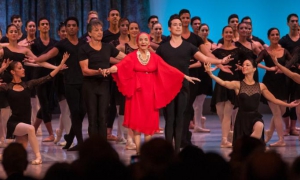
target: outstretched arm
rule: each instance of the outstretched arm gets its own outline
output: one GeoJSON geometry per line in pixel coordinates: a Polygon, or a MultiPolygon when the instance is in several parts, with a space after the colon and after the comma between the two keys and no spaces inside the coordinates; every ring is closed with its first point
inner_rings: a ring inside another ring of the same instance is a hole
{"type": "Polygon", "coordinates": [[[297,83],[300,84],[300,75],[291,71],[285,67],[280,64],[277,59],[277,57],[273,56],[271,56],[275,65],[281,70],[284,74],[292,79],[297,83]]]}
{"type": "Polygon", "coordinates": [[[210,63],[206,63],[204,64],[205,70],[211,78],[215,80],[216,82],[222,86],[223,86],[229,89],[235,90],[235,91],[239,89],[239,85],[240,86],[238,81],[225,81],[214,75],[213,74],[211,71],[211,67],[210,63]]]}
{"type": "Polygon", "coordinates": [[[292,107],[298,106],[300,102],[296,102],[296,101],[289,103],[287,103],[278,99],[275,98],[275,97],[267,88],[263,83],[260,83],[260,86],[262,93],[266,99],[272,102],[273,103],[281,106],[292,107]]]}
{"type": "Polygon", "coordinates": [[[5,59],[4,59],[1,65],[0,72],[1,73],[6,69],[13,60],[5,59]]]}
{"type": "Polygon", "coordinates": [[[234,59],[229,57],[232,55],[229,55],[225,57],[222,59],[218,59],[206,56],[199,51],[195,53],[194,58],[204,63],[219,64],[226,64],[231,60],[232,60],[234,59]]]}

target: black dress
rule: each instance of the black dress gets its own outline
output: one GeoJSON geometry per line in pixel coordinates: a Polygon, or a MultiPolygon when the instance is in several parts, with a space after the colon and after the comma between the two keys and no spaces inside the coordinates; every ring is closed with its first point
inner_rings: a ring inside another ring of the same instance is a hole
{"type": "Polygon", "coordinates": [[[7,139],[13,139],[14,137],[13,133],[17,124],[23,122],[21,123],[31,124],[31,100],[30,102],[31,95],[31,91],[34,87],[43,83],[51,79],[51,75],[48,75],[41,78],[28,81],[29,82],[13,83],[11,82],[7,84],[3,85],[0,86],[0,91],[5,92],[6,94],[7,99],[12,112],[12,114],[9,119],[7,123],[7,139]],[[22,86],[25,89],[21,91],[17,91],[13,90],[14,85],[18,85],[17,84],[22,86]]]}
{"type": "MultiPolygon", "coordinates": [[[[240,80],[238,71],[234,70],[236,69],[236,65],[241,58],[242,58],[243,54],[241,53],[239,48],[235,48],[231,50],[227,50],[219,48],[213,51],[214,56],[220,59],[221,59],[231,54],[231,58],[235,58],[227,64],[225,64],[231,66],[230,70],[233,72],[233,76],[232,74],[219,70],[218,77],[226,81],[234,81],[234,80],[238,81],[240,80]]],[[[211,110],[212,112],[216,112],[216,104],[220,102],[224,102],[229,100],[234,106],[236,100],[236,96],[234,90],[231,90],[224,87],[216,83],[214,89],[211,101],[211,110]]]]}
{"type": "MultiPolygon", "coordinates": [[[[3,48],[3,59],[8,59],[20,62],[23,66],[23,61],[25,57],[25,54],[21,53],[14,52],[9,49],[10,48],[4,47],[3,48]]],[[[3,79],[3,82],[8,83],[12,81],[12,77],[8,70],[5,70],[1,76],[1,79],[3,79]]],[[[4,92],[0,92],[0,108],[4,108],[8,106],[8,103],[6,98],[4,92]]],[[[27,65],[25,70],[26,76],[24,77],[28,77],[27,75],[30,71],[27,70],[27,65]]],[[[21,79],[24,80],[26,79],[21,79]]]]}
{"type": "MultiPolygon", "coordinates": [[[[287,85],[286,79],[287,79],[285,74],[281,73],[277,73],[277,75],[275,71],[266,71],[266,72],[263,78],[263,82],[271,93],[278,99],[283,100],[287,100],[287,89],[281,87],[286,87],[287,85]]],[[[271,57],[267,51],[268,50],[262,50],[259,55],[255,62],[260,63],[263,59],[267,67],[271,67],[275,66],[271,57]]],[[[288,51],[284,49],[284,53],[282,57],[278,58],[277,58],[279,63],[284,66],[286,64],[287,60],[291,60],[291,56],[288,51]]],[[[263,103],[267,104],[267,100],[263,97],[261,99],[263,103]]]]}
{"type": "MultiPolygon", "coordinates": [[[[251,85],[246,84],[244,81],[240,81],[240,88],[239,93],[237,97],[239,103],[239,107],[234,127],[233,142],[233,146],[237,139],[238,139],[244,136],[250,136],[252,133],[254,124],[259,121],[260,122],[264,123],[262,119],[262,115],[258,112],[258,109],[260,101],[261,94],[260,83],[256,82],[255,84],[251,85]]],[[[260,138],[263,142],[264,140],[264,133],[262,133],[262,137],[260,138]]]]}

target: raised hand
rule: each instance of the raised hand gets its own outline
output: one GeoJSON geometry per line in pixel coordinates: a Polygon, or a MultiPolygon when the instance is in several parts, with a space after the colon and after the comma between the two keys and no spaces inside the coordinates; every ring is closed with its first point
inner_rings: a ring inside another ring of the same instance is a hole
{"type": "Polygon", "coordinates": [[[225,65],[219,65],[220,70],[222,70],[222,71],[233,75],[233,72],[229,69],[233,66],[225,65]]]}
{"type": "Polygon", "coordinates": [[[23,61],[24,63],[28,62],[26,63],[36,63],[35,59],[34,58],[27,55],[25,55],[25,57],[23,61]]]}
{"type": "Polygon", "coordinates": [[[68,52],[65,52],[63,55],[63,57],[61,63],[64,64],[66,62],[70,55],[68,52]]]}
{"type": "Polygon", "coordinates": [[[209,73],[207,74],[212,74],[211,67],[211,63],[204,63],[205,72],[209,73]]]}
{"type": "Polygon", "coordinates": [[[13,60],[9,60],[9,57],[8,59],[4,59],[1,65],[1,69],[5,70],[13,60]]]}
{"type": "Polygon", "coordinates": [[[195,84],[195,80],[196,81],[200,82],[201,80],[197,78],[193,77],[192,77],[185,75],[184,78],[188,81],[194,84],[195,84]]]}
{"type": "Polygon", "coordinates": [[[235,58],[231,58],[231,55],[229,55],[223,58],[221,63],[224,64],[226,64],[235,58]]]}

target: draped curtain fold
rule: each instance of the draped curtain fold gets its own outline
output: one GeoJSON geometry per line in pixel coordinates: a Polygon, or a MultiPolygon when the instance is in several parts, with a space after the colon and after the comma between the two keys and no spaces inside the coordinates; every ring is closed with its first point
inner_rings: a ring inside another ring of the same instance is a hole
{"type": "Polygon", "coordinates": [[[60,22],[63,22],[66,18],[70,16],[74,16],[78,18],[79,22],[79,36],[86,32],[87,20],[88,11],[92,10],[97,11],[99,15],[99,19],[103,21],[103,28],[107,29],[109,24],[107,20],[109,9],[113,8],[117,8],[120,12],[121,17],[127,17],[130,21],[134,21],[138,22],[142,31],[147,31],[147,19],[150,14],[149,4],[149,0],[0,0],[0,26],[2,30],[3,34],[5,34],[6,26],[10,23],[10,19],[11,15],[16,14],[20,15],[22,17],[23,27],[23,31],[24,33],[25,24],[27,20],[32,20],[37,22],[39,18],[44,17],[48,18],[50,21],[50,36],[58,39],[56,30],[60,22]]]}

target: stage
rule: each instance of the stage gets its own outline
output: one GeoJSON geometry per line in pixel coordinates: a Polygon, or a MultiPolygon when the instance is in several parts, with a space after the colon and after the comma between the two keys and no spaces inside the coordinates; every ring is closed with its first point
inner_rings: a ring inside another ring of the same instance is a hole
{"type": "MultiPolygon", "coordinates": [[[[61,149],[63,148],[50,142],[45,143],[40,141],[48,135],[44,125],[42,127],[43,132],[43,136],[37,136],[40,143],[41,152],[43,161],[43,165],[33,165],[29,164],[25,173],[34,177],[42,178],[49,167],[53,164],[57,162],[71,162],[77,158],[77,152],[70,152],[61,149]]],[[[211,129],[211,133],[193,133],[192,141],[195,145],[201,148],[206,152],[216,152],[221,154],[225,159],[229,159],[230,148],[220,148],[221,134],[221,125],[219,120],[216,115],[206,115],[207,120],[206,125],[207,128],[211,129]]],[[[286,162],[291,163],[297,157],[300,152],[300,147],[299,143],[298,136],[286,136],[285,139],[287,145],[285,147],[269,148],[272,150],[274,149],[280,153],[286,162]]],[[[136,153],[134,150],[125,150],[125,145],[119,144],[114,143],[116,142],[110,142],[119,154],[121,159],[125,164],[129,164],[130,156],[136,153]]],[[[88,122],[86,117],[83,124],[83,134],[86,139],[88,137],[87,130],[88,122]]],[[[270,121],[271,115],[269,114],[264,114],[265,127],[268,129],[270,121]]],[[[30,147],[28,147],[28,158],[30,162],[34,159],[34,155],[30,147]]],[[[56,115],[52,121],[54,131],[58,126],[58,116],[56,115]]],[[[7,178],[1,164],[0,169],[0,178],[7,178]]],[[[278,140],[277,134],[275,132],[271,140],[268,144],[275,142],[278,140]]],[[[113,134],[116,135],[117,124],[115,120],[113,134]]],[[[162,117],[160,123],[162,128],[164,126],[164,120],[162,117]]],[[[163,137],[163,134],[158,134],[153,137],[163,137]]],[[[0,152],[2,152],[4,148],[0,148],[0,152]]]]}

